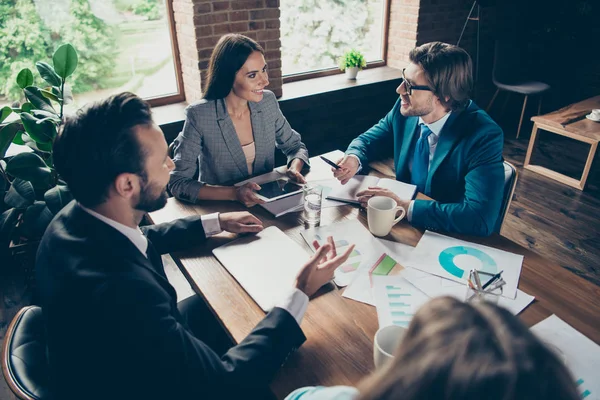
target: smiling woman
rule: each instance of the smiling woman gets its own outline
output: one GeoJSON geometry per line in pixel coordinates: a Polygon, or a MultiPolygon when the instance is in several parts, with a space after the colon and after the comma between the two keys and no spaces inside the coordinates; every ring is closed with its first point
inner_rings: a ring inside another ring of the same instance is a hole
{"type": "Polygon", "coordinates": [[[274,168],[275,148],[280,149],[288,158],[288,178],[304,184],[301,170],[308,161],[308,153],[298,133],[293,130],[281,112],[274,94],[264,88],[269,84],[267,66],[262,47],[252,39],[238,34],[228,34],[220,39],[213,51],[209,62],[204,99],[188,107],[184,129],[174,141],[174,160],[176,167],[172,173],[169,187],[173,195],[181,199],[194,202],[201,199],[214,200],[236,200],[248,206],[264,202],[254,193],[261,188],[253,182],[239,187],[222,185],[244,180],[251,176],[269,172],[274,168]],[[194,179],[197,171],[198,179],[194,179]]]}

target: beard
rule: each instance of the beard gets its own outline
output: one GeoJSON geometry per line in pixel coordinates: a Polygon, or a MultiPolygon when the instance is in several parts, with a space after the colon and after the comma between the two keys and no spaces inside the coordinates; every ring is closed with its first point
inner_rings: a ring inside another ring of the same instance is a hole
{"type": "Polygon", "coordinates": [[[411,102],[409,108],[406,110],[400,107],[400,112],[404,117],[416,116],[418,117],[426,115],[432,112],[434,107],[433,106],[433,99],[431,99],[427,104],[417,105],[411,102]]]}
{"type": "Polygon", "coordinates": [[[140,193],[138,201],[134,208],[141,211],[148,212],[152,212],[163,208],[167,204],[168,195],[165,188],[159,188],[151,183],[146,180],[148,179],[143,179],[143,185],[140,190],[140,193]]]}

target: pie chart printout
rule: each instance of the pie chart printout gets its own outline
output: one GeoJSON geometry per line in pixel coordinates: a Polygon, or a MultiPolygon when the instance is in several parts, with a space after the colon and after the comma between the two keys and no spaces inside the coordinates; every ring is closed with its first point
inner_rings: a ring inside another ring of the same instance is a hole
{"type": "Polygon", "coordinates": [[[493,258],[482,250],[467,246],[454,246],[445,249],[439,253],[439,262],[443,269],[452,275],[460,279],[466,279],[470,270],[474,269],[492,274],[498,273],[497,265],[493,258]]]}

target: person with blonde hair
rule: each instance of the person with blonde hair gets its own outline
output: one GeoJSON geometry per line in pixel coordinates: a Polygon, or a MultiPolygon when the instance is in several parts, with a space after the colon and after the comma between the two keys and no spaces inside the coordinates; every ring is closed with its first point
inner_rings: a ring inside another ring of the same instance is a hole
{"type": "Polygon", "coordinates": [[[345,386],[329,387],[310,387],[298,389],[289,395],[285,400],[392,400],[479,400],[483,399],[496,400],[556,399],[567,400],[579,399],[574,380],[567,368],[557,355],[549,349],[517,318],[505,309],[488,303],[464,303],[449,297],[440,297],[432,300],[423,306],[415,315],[401,343],[396,350],[392,361],[365,379],[355,388],[345,386]]]}

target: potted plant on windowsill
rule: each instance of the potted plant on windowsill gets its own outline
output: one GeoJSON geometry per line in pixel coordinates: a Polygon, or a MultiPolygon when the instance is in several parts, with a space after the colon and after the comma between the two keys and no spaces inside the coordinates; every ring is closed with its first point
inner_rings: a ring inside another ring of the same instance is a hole
{"type": "Polygon", "coordinates": [[[359,51],[355,49],[351,49],[344,54],[339,60],[339,66],[341,71],[345,71],[347,79],[352,80],[356,79],[359,70],[362,70],[366,65],[366,61],[363,54],[359,51]]]}
{"type": "Polygon", "coordinates": [[[14,257],[27,252],[29,261],[33,260],[40,239],[51,220],[72,198],[64,182],[60,180],[54,168],[52,147],[64,115],[64,106],[73,100],[71,91],[65,83],[67,78],[72,75],[77,66],[79,56],[71,44],[64,44],[57,49],[53,56],[53,66],[43,62],[37,62],[36,67],[45,84],[41,87],[34,86],[34,74],[27,68],[21,70],[17,77],[17,83],[23,91],[25,100],[21,103],[17,102],[0,110],[0,256],[10,256],[14,257]],[[11,157],[6,157],[6,153],[11,143],[29,146],[30,151],[21,152],[11,157]],[[13,114],[19,116],[10,122],[4,123],[13,114]]]}

